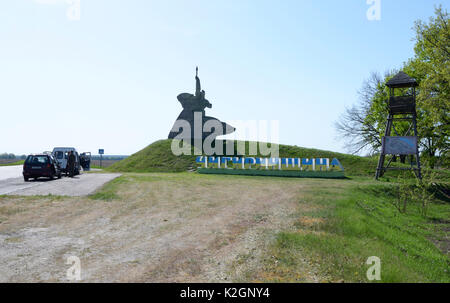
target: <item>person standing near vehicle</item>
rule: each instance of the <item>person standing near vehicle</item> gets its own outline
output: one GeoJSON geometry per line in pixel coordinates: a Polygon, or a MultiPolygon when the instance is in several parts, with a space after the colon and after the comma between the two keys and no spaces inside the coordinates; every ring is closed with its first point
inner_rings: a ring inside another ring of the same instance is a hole
{"type": "Polygon", "coordinates": [[[75,155],[74,155],[73,151],[70,151],[68,155],[67,166],[67,170],[69,174],[69,177],[73,178],[74,174],[75,159],[75,155]]]}

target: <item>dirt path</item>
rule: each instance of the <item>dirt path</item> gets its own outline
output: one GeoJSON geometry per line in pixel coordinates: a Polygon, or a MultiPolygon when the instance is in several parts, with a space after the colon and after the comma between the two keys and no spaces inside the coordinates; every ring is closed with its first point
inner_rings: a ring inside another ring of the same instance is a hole
{"type": "MultiPolygon", "coordinates": [[[[59,198],[7,197],[0,198],[0,282],[59,281],[66,281],[67,257],[76,255],[81,261],[81,281],[112,282],[212,282],[247,281],[265,266],[264,259],[277,231],[290,227],[301,204],[302,182],[297,179],[259,178],[168,174],[125,175],[114,189],[118,197],[111,201],[94,200],[84,197],[59,198]]],[[[313,282],[319,279],[312,273],[305,281],[313,282]]]]}

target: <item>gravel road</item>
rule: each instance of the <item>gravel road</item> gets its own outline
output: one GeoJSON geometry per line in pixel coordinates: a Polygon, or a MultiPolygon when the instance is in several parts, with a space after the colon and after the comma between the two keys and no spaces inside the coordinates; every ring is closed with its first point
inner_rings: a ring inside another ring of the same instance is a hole
{"type": "MultiPolygon", "coordinates": [[[[278,273],[270,269],[279,262],[271,247],[280,231],[300,232],[296,224],[300,210],[306,212],[312,209],[302,199],[306,184],[295,179],[275,178],[230,178],[226,176],[211,176],[183,173],[177,174],[151,173],[147,174],[125,174],[122,180],[115,187],[110,200],[75,197],[41,196],[37,197],[15,196],[0,196],[0,282],[69,282],[67,273],[71,266],[67,259],[77,257],[80,261],[81,282],[239,282],[278,281],[278,273]]],[[[290,269],[292,281],[317,282],[323,279],[306,259],[299,266],[290,269]]],[[[40,188],[50,184],[73,185],[87,178],[101,178],[101,173],[82,175],[80,179],[42,182],[40,188]]],[[[35,191],[39,187],[31,187],[21,192],[35,191]]]]}
{"type": "Polygon", "coordinates": [[[81,196],[88,195],[92,193],[107,182],[117,178],[120,174],[106,174],[101,173],[89,174],[82,174],[71,178],[63,177],[62,179],[48,180],[44,178],[27,182],[24,181],[21,175],[22,171],[22,166],[9,166],[5,167],[0,167],[0,195],[24,195],[28,196],[35,195],[46,195],[50,194],[54,195],[73,196],[81,196]]]}

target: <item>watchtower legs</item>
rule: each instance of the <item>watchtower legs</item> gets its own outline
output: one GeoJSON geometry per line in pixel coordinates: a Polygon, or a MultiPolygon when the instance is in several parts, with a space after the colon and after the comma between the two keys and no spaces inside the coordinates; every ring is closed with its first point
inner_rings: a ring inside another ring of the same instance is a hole
{"type": "MultiPolygon", "coordinates": [[[[383,139],[383,144],[380,156],[377,167],[375,178],[378,179],[383,176],[385,172],[388,168],[391,169],[397,169],[394,167],[389,168],[389,167],[393,159],[390,159],[386,167],[384,167],[384,163],[386,158],[384,143],[383,139]]],[[[413,170],[416,176],[420,179],[422,179],[420,157],[419,148],[417,143],[415,155],[416,156],[417,168],[413,167],[411,162],[411,170],[413,170]]],[[[395,120],[394,115],[390,113],[387,120],[385,134],[384,136],[386,137],[390,136],[393,126],[393,121],[395,120]]],[[[412,124],[411,126],[414,132],[414,136],[417,137],[418,133],[417,132],[417,121],[416,114],[413,114],[412,117],[404,118],[399,118],[402,120],[410,120],[412,124]]],[[[399,169],[406,169],[404,168],[396,168],[399,169]]]]}
{"type": "MultiPolygon", "coordinates": [[[[383,176],[384,172],[384,167],[385,155],[383,146],[382,145],[382,149],[378,163],[376,173],[376,179],[383,176]]],[[[385,133],[385,137],[390,135],[393,122],[393,115],[389,114],[388,119],[386,125],[385,133]]]]}

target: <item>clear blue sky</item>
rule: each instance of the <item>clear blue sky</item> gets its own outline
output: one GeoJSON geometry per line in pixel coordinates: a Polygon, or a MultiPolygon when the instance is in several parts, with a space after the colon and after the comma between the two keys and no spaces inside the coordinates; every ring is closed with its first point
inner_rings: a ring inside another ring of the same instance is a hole
{"type": "Polygon", "coordinates": [[[0,152],[29,153],[48,150],[55,146],[75,146],[81,151],[97,152],[97,148],[104,148],[107,154],[132,154],[156,140],[165,138],[182,108],[176,98],[179,93],[195,91],[195,65],[199,66],[203,89],[214,107],[206,112],[224,121],[237,120],[280,120],[280,143],[338,151],[343,151],[342,143],[337,139],[333,124],[346,107],[356,102],[358,89],[370,72],[396,68],[413,55],[413,22],[418,19],[427,20],[434,13],[434,5],[442,3],[446,9],[449,2],[426,0],[381,0],[381,21],[368,21],[366,15],[369,6],[365,0],[220,1],[80,0],[80,21],[70,21],[67,16],[68,4],[63,0],[3,0],[0,11],[0,97],[1,103],[0,136],[0,152]]]}

